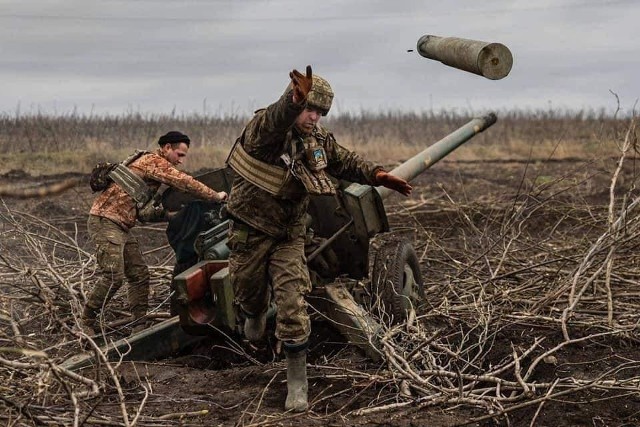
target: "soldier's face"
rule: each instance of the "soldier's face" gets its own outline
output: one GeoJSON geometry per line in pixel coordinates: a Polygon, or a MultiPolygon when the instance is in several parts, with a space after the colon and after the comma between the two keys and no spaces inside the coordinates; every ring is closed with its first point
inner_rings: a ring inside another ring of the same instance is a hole
{"type": "Polygon", "coordinates": [[[173,145],[168,143],[163,146],[161,150],[165,159],[175,166],[181,165],[185,159],[188,151],[189,146],[185,143],[181,142],[173,145]]]}
{"type": "Polygon", "coordinates": [[[307,107],[297,118],[295,124],[296,128],[303,134],[310,134],[315,126],[320,120],[322,116],[318,110],[311,108],[307,107]]]}

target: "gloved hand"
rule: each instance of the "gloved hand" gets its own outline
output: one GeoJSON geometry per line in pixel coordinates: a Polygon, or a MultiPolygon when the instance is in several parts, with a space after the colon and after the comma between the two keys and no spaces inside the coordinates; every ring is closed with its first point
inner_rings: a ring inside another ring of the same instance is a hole
{"type": "Polygon", "coordinates": [[[376,172],[375,179],[375,185],[381,185],[387,188],[397,191],[405,196],[409,196],[412,190],[412,186],[408,182],[403,179],[390,174],[384,170],[380,170],[376,172]]]}
{"type": "Polygon", "coordinates": [[[289,73],[292,82],[293,90],[293,101],[296,103],[300,103],[304,101],[312,86],[312,69],[310,65],[307,65],[306,70],[306,76],[301,73],[295,69],[289,73]]]}

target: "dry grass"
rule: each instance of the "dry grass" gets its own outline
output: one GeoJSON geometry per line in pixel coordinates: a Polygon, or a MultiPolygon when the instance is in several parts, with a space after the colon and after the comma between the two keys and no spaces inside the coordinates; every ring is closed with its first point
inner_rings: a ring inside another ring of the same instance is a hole
{"type": "MultiPolygon", "coordinates": [[[[194,143],[186,168],[189,172],[221,166],[231,145],[240,133],[248,118],[240,116],[217,117],[194,114],[188,116],[170,115],[146,115],[129,113],[115,116],[88,116],[75,114],[59,116],[35,115],[15,117],[8,114],[0,117],[0,175],[12,169],[22,169],[33,175],[44,175],[68,172],[88,172],[96,162],[107,160],[112,161],[126,157],[134,148],[153,149],[159,136],[171,129],[178,129],[190,135],[194,143]]],[[[546,158],[551,155],[555,158],[577,157],[581,158],[606,157],[617,154],[611,141],[619,140],[621,132],[628,127],[629,119],[612,117],[599,112],[523,111],[498,111],[498,123],[463,149],[452,154],[451,160],[511,159],[546,158]]],[[[377,113],[344,114],[326,119],[323,123],[333,131],[339,143],[356,151],[377,162],[392,163],[409,157],[467,122],[472,116],[442,111],[419,114],[377,113]]]]}
{"type": "MultiPolygon", "coordinates": [[[[428,274],[425,285],[429,299],[402,324],[383,329],[384,369],[344,370],[338,356],[312,369],[326,373],[332,384],[344,380],[350,387],[312,402],[313,412],[305,421],[325,418],[327,424],[367,416],[410,420],[431,406],[443,412],[472,407],[477,417],[465,420],[464,425],[496,419],[495,425],[534,425],[542,410],[563,400],[578,406],[600,404],[629,408],[618,420],[636,426],[640,363],[638,359],[640,296],[637,285],[640,229],[636,166],[628,160],[635,154],[636,130],[627,119],[504,115],[497,125],[455,155],[470,160],[501,158],[591,157],[617,154],[617,167],[602,190],[611,194],[607,205],[590,203],[580,178],[592,170],[576,170],[556,179],[544,176],[508,195],[488,191],[470,201],[453,197],[414,197],[405,201],[388,217],[393,229],[411,228],[421,245],[415,247],[428,274]],[[380,390],[367,404],[350,402],[326,412],[325,403],[351,391],[370,386],[380,390]],[[529,408],[527,424],[517,424],[521,419],[511,414],[529,408]],[[627,185],[620,184],[626,172],[627,185]]],[[[0,325],[0,417],[10,425],[185,425],[186,420],[170,420],[177,410],[200,408],[203,401],[216,408],[203,423],[220,424],[217,414],[225,410],[245,414],[244,406],[220,409],[213,393],[169,401],[144,378],[122,387],[118,361],[79,374],[65,370],[61,362],[87,345],[101,358],[96,344],[77,331],[77,320],[95,270],[95,257],[85,249],[73,219],[45,220],[0,204],[3,238],[0,242],[0,325]]],[[[330,123],[342,140],[371,157],[393,162],[418,149],[424,139],[432,142],[464,122],[468,118],[389,116],[338,117],[330,123]]],[[[22,153],[2,135],[2,152],[9,156],[47,157],[74,160],[70,153],[85,149],[94,156],[126,153],[130,146],[115,136],[133,131],[117,127],[101,139],[87,129],[84,135],[50,150],[55,144],[36,145],[22,153]]],[[[285,415],[264,404],[253,412],[259,423],[287,425],[285,415]]],[[[166,261],[152,266],[152,276],[157,288],[168,289],[170,270],[166,261]]],[[[199,147],[224,153],[227,142],[199,147]]],[[[155,121],[147,126],[160,133],[170,127],[155,121]]],[[[194,135],[185,122],[170,124],[194,135]]],[[[227,129],[233,134],[242,121],[236,119],[227,129]]],[[[153,142],[133,137],[125,141],[153,142]]],[[[206,135],[223,135],[212,128],[206,135]]],[[[241,414],[235,425],[245,425],[241,414]]],[[[18,128],[2,127],[4,133],[18,128]]],[[[271,393],[268,383],[263,394],[271,393]]]]}
{"type": "MultiPolygon", "coordinates": [[[[638,425],[636,404],[640,388],[640,361],[636,350],[640,339],[640,295],[637,288],[640,224],[637,212],[640,203],[635,186],[620,189],[619,172],[637,179],[633,165],[622,168],[633,146],[629,131],[620,144],[619,165],[609,182],[611,196],[608,206],[590,204],[576,182],[561,179],[521,189],[509,198],[490,192],[470,203],[450,197],[442,199],[409,198],[388,216],[393,230],[416,233],[421,265],[428,266],[425,305],[411,310],[406,322],[389,327],[386,313],[378,311],[382,329],[378,337],[384,354],[382,368],[347,365],[339,353],[310,368],[315,381],[323,378],[337,388],[313,389],[312,410],[301,423],[316,420],[330,424],[358,425],[376,417],[408,423],[421,412],[436,411],[452,413],[472,407],[474,416],[452,425],[476,425],[494,419],[493,425],[535,425],[543,409],[562,401],[585,406],[585,397],[630,408],[616,420],[638,425]],[[355,391],[363,394],[368,387],[378,389],[366,402],[337,398],[355,391]],[[456,231],[442,238],[434,224],[456,231]],[[341,382],[348,384],[348,389],[339,390],[341,382]],[[330,406],[331,400],[347,403],[330,406]]],[[[4,224],[4,239],[0,241],[0,289],[6,297],[0,301],[0,418],[11,425],[63,425],[163,426],[188,425],[185,416],[196,418],[191,425],[217,425],[231,420],[236,425],[297,425],[268,402],[245,400],[232,407],[220,407],[215,387],[203,394],[167,396],[157,390],[161,386],[143,375],[128,381],[120,361],[108,362],[92,340],[78,332],[77,321],[96,268],[95,259],[85,248],[67,219],[61,222],[72,232],[57,228],[56,224],[0,205],[0,222],[4,224]],[[85,345],[104,361],[102,365],[76,374],[64,368],[63,361],[85,345]],[[232,418],[222,419],[230,410],[236,412],[232,418]],[[193,412],[203,407],[217,410],[193,412]]],[[[156,295],[152,307],[166,306],[170,267],[160,262],[152,267],[153,288],[165,291],[156,295]]],[[[266,384],[260,396],[273,394],[272,382],[266,384]]],[[[571,418],[561,418],[558,423],[567,426],[571,418]]],[[[242,389],[239,381],[230,387],[242,389]]]]}

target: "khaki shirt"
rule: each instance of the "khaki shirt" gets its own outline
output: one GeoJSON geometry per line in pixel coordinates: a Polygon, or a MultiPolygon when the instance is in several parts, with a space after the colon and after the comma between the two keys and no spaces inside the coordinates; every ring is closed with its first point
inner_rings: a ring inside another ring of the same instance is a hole
{"type": "MultiPolygon", "coordinates": [[[[279,198],[257,187],[240,176],[235,179],[229,197],[227,209],[234,217],[259,230],[273,237],[279,237],[288,229],[301,225],[308,206],[309,196],[303,186],[299,184],[299,197],[289,198],[279,198]]],[[[285,167],[280,157],[284,153],[291,155],[291,145],[297,141],[293,127],[296,119],[306,106],[293,103],[291,91],[282,96],[279,100],[265,109],[258,111],[247,125],[244,134],[243,147],[248,154],[261,161],[285,167]]],[[[339,145],[329,131],[317,125],[313,133],[305,138],[315,138],[318,144],[324,147],[327,157],[327,166],[325,171],[333,177],[363,184],[373,185],[376,173],[381,167],[364,160],[357,154],[339,145]]]]}
{"type": "MultiPolygon", "coordinates": [[[[141,156],[128,167],[142,178],[153,191],[157,190],[161,184],[165,184],[176,189],[189,193],[206,200],[217,200],[217,192],[198,181],[191,176],[177,169],[168,161],[160,155],[160,149],[157,152],[141,156]]],[[[113,183],[95,199],[89,214],[110,219],[126,230],[135,226],[137,211],[135,202],[117,183],[113,183]]]]}

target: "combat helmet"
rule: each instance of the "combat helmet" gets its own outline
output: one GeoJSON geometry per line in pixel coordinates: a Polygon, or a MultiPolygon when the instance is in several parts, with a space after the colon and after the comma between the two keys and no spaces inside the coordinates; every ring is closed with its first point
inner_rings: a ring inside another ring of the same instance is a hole
{"type": "Polygon", "coordinates": [[[322,116],[326,116],[331,107],[334,94],[332,89],[328,82],[323,78],[314,74],[312,78],[312,86],[307,96],[307,105],[321,111],[322,116]]]}
{"type": "MultiPolygon", "coordinates": [[[[312,86],[307,96],[307,105],[316,109],[319,110],[322,116],[326,116],[330,109],[334,95],[332,88],[324,78],[314,74],[312,77],[312,86]]],[[[285,90],[284,95],[285,95],[291,91],[293,86],[290,81],[285,90]]]]}

